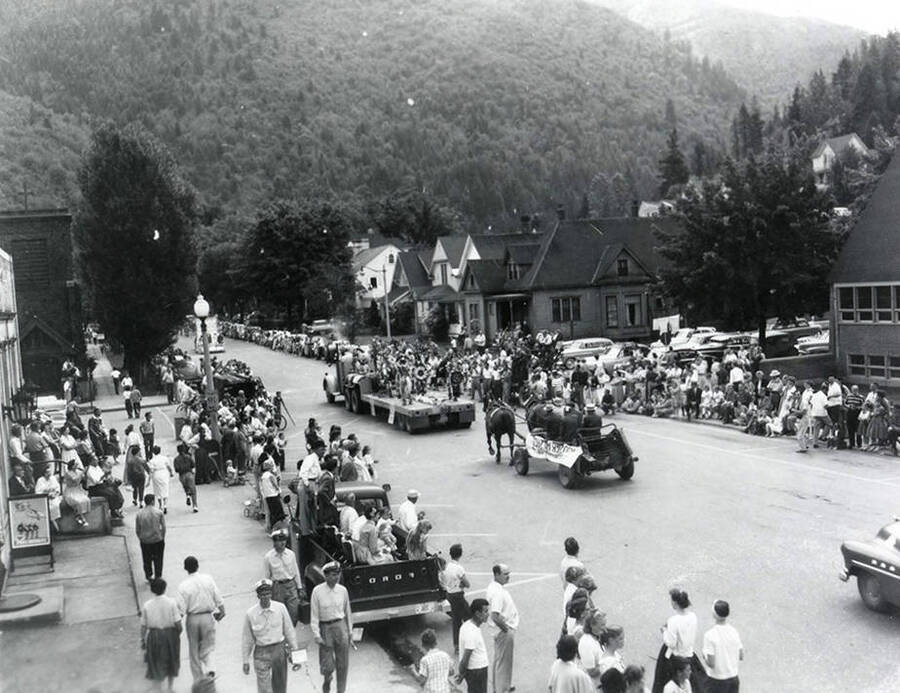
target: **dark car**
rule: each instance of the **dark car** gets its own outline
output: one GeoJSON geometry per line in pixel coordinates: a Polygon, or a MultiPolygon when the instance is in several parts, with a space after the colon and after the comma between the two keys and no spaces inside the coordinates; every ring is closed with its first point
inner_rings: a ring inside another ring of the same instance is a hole
{"type": "Polygon", "coordinates": [[[900,519],[895,518],[893,522],[882,528],[874,538],[866,541],[845,541],[841,547],[845,568],[840,574],[840,579],[846,582],[852,577],[856,577],[858,590],[863,602],[868,608],[880,612],[887,612],[896,606],[900,606],[900,519]]]}

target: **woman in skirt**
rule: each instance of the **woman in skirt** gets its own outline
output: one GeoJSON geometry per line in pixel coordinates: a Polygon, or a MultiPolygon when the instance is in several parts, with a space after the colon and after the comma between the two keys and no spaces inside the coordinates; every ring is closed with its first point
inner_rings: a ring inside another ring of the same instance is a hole
{"type": "Polygon", "coordinates": [[[691,608],[691,604],[688,594],[682,589],[674,588],[669,591],[673,613],[667,620],[666,625],[661,628],[663,644],[657,659],[652,693],[662,693],[667,683],[673,679],[674,669],[673,665],[677,658],[681,658],[691,663],[690,682],[695,691],[702,691],[706,679],[705,670],[694,651],[694,646],[697,634],[697,617],[691,608]]]}
{"type": "Polygon", "coordinates": [[[141,636],[147,667],[146,678],[154,681],[157,690],[162,690],[162,682],[167,679],[169,692],[173,691],[173,679],[178,676],[180,663],[180,635],[182,630],[181,615],[175,600],[165,595],[167,584],[165,580],[159,578],[151,581],[151,591],[155,596],[144,604],[141,614],[141,636]]]}

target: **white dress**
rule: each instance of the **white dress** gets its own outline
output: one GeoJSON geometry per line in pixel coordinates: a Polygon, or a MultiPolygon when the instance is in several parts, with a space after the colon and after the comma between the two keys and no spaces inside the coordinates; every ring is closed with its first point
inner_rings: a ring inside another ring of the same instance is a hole
{"type": "Polygon", "coordinates": [[[166,456],[162,455],[154,455],[147,464],[151,475],[153,494],[157,499],[167,499],[169,495],[169,483],[173,472],[171,468],[171,464],[166,456]]]}
{"type": "Polygon", "coordinates": [[[58,480],[55,476],[51,475],[49,479],[42,476],[37,479],[35,486],[35,494],[45,494],[49,496],[49,512],[51,520],[59,520],[61,513],[60,507],[62,499],[61,492],[61,488],[58,480]]]}
{"type": "Polygon", "coordinates": [[[78,460],[78,456],[75,450],[76,444],[75,438],[70,434],[64,434],[60,436],[60,452],[62,461],[66,464],[70,461],[78,460]]]}

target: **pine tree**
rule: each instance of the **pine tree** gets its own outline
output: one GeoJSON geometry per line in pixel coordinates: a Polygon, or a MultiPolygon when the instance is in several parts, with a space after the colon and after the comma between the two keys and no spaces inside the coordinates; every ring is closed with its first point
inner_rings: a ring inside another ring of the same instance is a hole
{"type": "Polygon", "coordinates": [[[668,139],[666,152],[659,162],[659,175],[661,179],[660,196],[664,197],[672,186],[686,183],[691,176],[683,154],[679,147],[677,129],[672,129],[668,139]]]}

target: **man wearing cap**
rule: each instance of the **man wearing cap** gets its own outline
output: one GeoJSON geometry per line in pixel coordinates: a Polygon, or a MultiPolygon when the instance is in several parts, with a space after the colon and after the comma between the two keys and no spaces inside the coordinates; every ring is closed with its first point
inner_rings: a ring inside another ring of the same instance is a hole
{"type": "Polygon", "coordinates": [[[581,424],[583,428],[600,428],[602,425],[602,416],[597,413],[597,409],[595,403],[588,403],[585,407],[585,414],[581,424]]]}
{"type": "Polygon", "coordinates": [[[325,455],[326,443],[319,437],[313,444],[313,450],[299,463],[298,480],[295,491],[297,495],[296,518],[300,527],[298,547],[302,564],[301,569],[305,569],[308,556],[312,556],[312,547],[310,543],[310,537],[316,532],[316,511],[315,498],[317,490],[317,480],[322,473],[321,462],[325,455]]]}
{"type": "Polygon", "coordinates": [[[297,649],[297,641],[293,624],[284,604],[273,600],[273,585],[270,580],[264,579],[256,583],[255,587],[258,603],[248,609],[245,616],[242,639],[243,673],[249,675],[251,655],[257,680],[257,693],[285,693],[287,685],[287,669],[289,652],[297,649]]]}
{"type": "Polygon", "coordinates": [[[418,522],[418,515],[415,506],[419,497],[419,492],[414,489],[410,489],[407,494],[407,500],[402,503],[398,508],[397,523],[400,528],[407,532],[411,532],[418,522]]]}
{"type": "Polygon", "coordinates": [[[337,693],[345,693],[349,661],[350,635],[352,631],[352,616],[348,592],[344,586],[339,584],[340,572],[340,564],[333,560],[323,566],[325,581],[314,588],[310,598],[310,626],[319,648],[320,673],[324,676],[323,693],[329,693],[332,677],[336,671],[337,681],[337,693]]]}
{"type": "Polygon", "coordinates": [[[300,596],[303,592],[303,586],[298,567],[296,556],[292,550],[287,548],[288,536],[287,531],[279,529],[271,533],[273,547],[264,555],[264,577],[272,581],[272,599],[285,605],[294,626],[297,622],[299,617],[300,596]]]}

